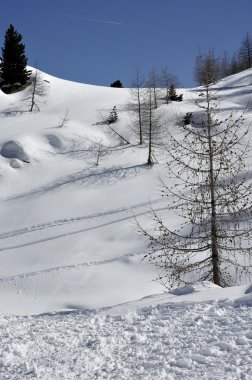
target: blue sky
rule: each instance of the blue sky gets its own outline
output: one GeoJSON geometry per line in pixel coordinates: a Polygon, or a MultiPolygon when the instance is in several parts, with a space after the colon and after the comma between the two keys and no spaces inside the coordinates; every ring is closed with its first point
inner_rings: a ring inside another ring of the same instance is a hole
{"type": "Polygon", "coordinates": [[[0,42],[2,47],[5,32],[11,22],[22,35],[30,65],[34,66],[36,62],[40,69],[50,74],[63,78],[80,82],[101,85],[110,85],[115,79],[120,79],[125,87],[130,86],[136,65],[146,74],[154,66],[159,69],[166,65],[172,73],[177,74],[183,86],[193,86],[193,68],[198,47],[204,52],[213,47],[217,53],[224,50],[231,51],[239,47],[241,41],[247,32],[252,36],[252,0],[111,0],[15,0],[9,1],[3,0],[1,5],[0,22],[0,42]]]}

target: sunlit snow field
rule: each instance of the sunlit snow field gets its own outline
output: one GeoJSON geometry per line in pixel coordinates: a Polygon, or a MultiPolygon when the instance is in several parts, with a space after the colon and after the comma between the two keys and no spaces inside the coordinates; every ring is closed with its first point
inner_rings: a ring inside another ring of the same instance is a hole
{"type": "MultiPolygon", "coordinates": [[[[152,222],[151,207],[167,218],[171,227],[177,224],[176,215],[169,213],[167,200],[161,197],[158,177],[166,174],[164,151],[155,151],[156,164],[151,167],[146,166],[148,148],[139,146],[130,128],[131,118],[127,105],[130,90],[91,86],[66,81],[42,74],[48,85],[48,95],[40,100],[40,112],[20,112],[27,110],[26,100],[29,90],[10,95],[0,92],[0,116],[1,124],[0,147],[0,322],[0,369],[1,379],[175,379],[252,379],[252,289],[247,280],[242,280],[240,286],[224,289],[205,283],[168,292],[154,280],[157,274],[154,266],[142,260],[148,244],[145,238],[137,233],[136,221],[148,227],[152,222]],[[116,104],[119,118],[115,128],[132,144],[121,145],[119,140],[102,122],[116,104]],[[102,150],[98,166],[96,159],[102,150]],[[65,125],[59,128],[66,115],[65,125]]],[[[252,71],[248,70],[222,80],[216,86],[221,111],[227,112],[246,108],[246,126],[251,124],[252,71]]],[[[182,89],[177,91],[184,94],[184,102],[160,106],[161,112],[166,115],[167,122],[176,134],[177,117],[194,109],[193,101],[198,97],[199,89],[182,89]]]]}

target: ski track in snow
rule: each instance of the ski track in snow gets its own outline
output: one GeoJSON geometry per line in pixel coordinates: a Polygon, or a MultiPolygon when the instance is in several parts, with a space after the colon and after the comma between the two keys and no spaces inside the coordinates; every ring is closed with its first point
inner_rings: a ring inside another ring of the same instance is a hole
{"type": "MultiPolygon", "coordinates": [[[[86,232],[134,218],[151,212],[151,209],[146,209],[146,203],[136,205],[130,208],[123,208],[112,210],[106,212],[66,219],[62,219],[46,223],[23,228],[12,231],[5,232],[0,235],[1,246],[0,247],[0,252],[3,251],[24,247],[30,245],[42,243],[51,240],[86,232]],[[51,230],[64,228],[64,226],[68,226],[66,232],[58,233],[52,231],[51,236],[48,232],[49,228],[51,230]],[[81,228],[68,231],[69,230],[68,224],[81,224],[81,228]],[[20,236],[20,243],[10,244],[13,240],[18,241],[20,236]],[[34,236],[39,233],[39,238],[34,239],[34,236]]],[[[160,211],[167,209],[167,205],[163,207],[155,208],[156,211],[160,211]]],[[[152,204],[162,202],[162,199],[153,200],[152,204]]]]}
{"type": "Polygon", "coordinates": [[[128,258],[132,258],[132,257],[144,255],[145,251],[138,251],[140,252],[130,253],[124,254],[120,256],[108,259],[101,260],[97,261],[92,261],[81,263],[69,265],[59,266],[51,268],[25,273],[0,278],[0,283],[9,283],[18,279],[25,279],[45,274],[60,273],[63,271],[81,269],[84,267],[93,266],[104,265],[109,264],[115,262],[122,261],[128,258]]]}
{"type": "MultiPolygon", "coordinates": [[[[13,231],[11,231],[0,234],[0,241],[6,241],[8,242],[14,238],[21,236],[23,242],[18,245],[16,244],[5,246],[1,245],[0,250],[1,251],[16,249],[30,245],[42,243],[46,241],[51,240],[75,234],[89,231],[93,229],[101,228],[108,225],[126,220],[151,212],[151,210],[146,210],[146,202],[132,206],[131,208],[123,208],[111,210],[105,212],[82,216],[74,218],[56,220],[55,221],[23,228],[13,231]],[[72,231],[60,234],[55,234],[53,230],[53,236],[48,236],[47,230],[52,229],[59,228],[73,224],[84,223],[90,226],[72,231]],[[46,237],[34,240],[34,234],[46,233],[46,237]]],[[[45,274],[58,273],[64,271],[80,269],[84,267],[90,266],[105,265],[113,262],[122,261],[128,258],[142,255],[146,252],[143,250],[138,251],[140,252],[128,253],[119,256],[98,261],[92,261],[81,263],[65,265],[24,273],[14,275],[0,278],[0,283],[12,282],[18,279],[25,279],[45,274]]],[[[157,204],[163,199],[157,199],[152,202],[152,204],[157,204]]],[[[162,210],[165,208],[161,207],[155,210],[162,210]]]]}
{"type": "Polygon", "coordinates": [[[246,306],[240,307],[215,301],[198,303],[169,303],[137,309],[123,315],[113,315],[104,310],[47,314],[30,317],[0,315],[0,378],[20,380],[36,379],[71,380],[80,379],[84,380],[101,379],[128,380],[164,380],[252,380],[252,309],[246,306]]]}
{"type": "MultiPolygon", "coordinates": [[[[19,235],[24,234],[28,232],[35,231],[48,228],[51,228],[67,224],[74,223],[85,220],[89,220],[99,218],[111,216],[115,214],[122,213],[127,213],[132,214],[130,217],[132,217],[133,214],[136,209],[147,206],[147,203],[142,203],[129,207],[124,207],[103,212],[81,216],[61,219],[46,223],[36,225],[32,226],[28,226],[14,231],[10,231],[2,233],[0,233],[0,239],[4,239],[9,237],[13,237],[19,235]]],[[[151,204],[157,203],[163,200],[160,199],[156,199],[158,200],[151,201],[151,204]]],[[[149,212],[148,210],[145,212],[149,212]]]]}

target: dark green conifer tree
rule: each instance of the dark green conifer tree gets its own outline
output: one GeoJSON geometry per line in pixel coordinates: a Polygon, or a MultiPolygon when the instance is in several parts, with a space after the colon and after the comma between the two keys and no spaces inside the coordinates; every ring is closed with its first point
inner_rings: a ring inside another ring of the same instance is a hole
{"type": "Polygon", "coordinates": [[[176,90],[174,85],[173,84],[169,87],[168,92],[168,101],[182,101],[183,99],[183,94],[179,95],[177,95],[176,90]]]}
{"type": "Polygon", "coordinates": [[[22,86],[28,83],[31,72],[27,68],[27,58],[25,55],[25,45],[21,43],[22,39],[22,35],[16,31],[12,25],[10,25],[5,34],[4,46],[2,49],[2,54],[0,66],[1,88],[10,88],[13,86],[22,86]]]}
{"type": "Polygon", "coordinates": [[[111,87],[119,88],[123,88],[122,84],[120,80],[117,80],[113,82],[110,86],[111,87]]]}

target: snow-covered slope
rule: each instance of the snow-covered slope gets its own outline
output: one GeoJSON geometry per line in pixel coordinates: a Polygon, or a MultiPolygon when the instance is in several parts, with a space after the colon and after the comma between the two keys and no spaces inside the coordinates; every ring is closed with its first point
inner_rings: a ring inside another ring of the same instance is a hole
{"type": "MultiPolygon", "coordinates": [[[[17,112],[28,108],[23,99],[27,99],[29,90],[9,96],[2,94],[1,111],[1,149],[0,164],[1,170],[0,275],[1,311],[27,314],[62,309],[75,306],[90,307],[105,306],[138,298],[150,293],[160,291],[160,287],[153,283],[153,269],[147,265],[140,265],[140,258],[146,243],[134,232],[134,217],[148,211],[150,195],[155,189],[153,170],[149,170],[144,164],[146,160],[145,152],[134,146],[120,146],[119,142],[102,122],[108,115],[113,106],[117,105],[120,121],[116,127],[125,131],[124,135],[128,137],[126,104],[129,90],[97,87],[68,82],[44,74],[43,78],[49,82],[49,93],[40,103],[41,112],[17,112]],[[67,111],[67,120],[63,127],[59,127],[67,111]],[[97,167],[96,163],[99,150],[102,154],[97,167]]],[[[154,201],[159,205],[159,196],[154,197],[154,201]]]]}
{"type": "MultiPolygon", "coordinates": [[[[247,284],[231,288],[221,289],[209,283],[201,283],[165,292],[162,286],[152,280],[156,277],[155,267],[142,260],[148,241],[136,232],[135,218],[146,226],[151,222],[150,206],[165,216],[167,209],[166,201],[159,196],[158,175],[165,174],[164,157],[156,151],[158,163],[151,168],[146,166],[147,148],[136,145],[130,129],[130,117],[127,106],[129,93],[127,89],[104,88],[69,82],[41,73],[48,86],[48,94],[39,100],[40,112],[25,112],[28,108],[29,89],[13,95],[0,94],[0,119],[1,123],[0,146],[0,320],[0,377],[8,379],[133,379],[251,379],[252,318],[251,307],[251,285],[247,284]],[[116,104],[119,118],[115,128],[132,143],[122,146],[116,136],[111,134],[103,121],[116,104]],[[64,126],[59,127],[65,117],[64,126]]],[[[247,106],[247,124],[251,119],[252,70],[221,80],[216,86],[223,110],[240,110],[247,106]]],[[[183,90],[184,99],[182,103],[162,106],[176,134],[176,116],[193,110],[192,100],[198,97],[199,89],[183,90]]],[[[172,214],[169,221],[171,225],[177,222],[172,214]]]]}
{"type": "MultiPolygon", "coordinates": [[[[69,82],[41,73],[47,87],[47,96],[38,99],[41,112],[20,112],[29,110],[29,88],[22,92],[6,96],[1,91],[0,114],[1,124],[0,147],[1,214],[0,227],[0,312],[30,314],[76,308],[92,308],[108,306],[132,300],[163,291],[160,285],[152,281],[156,276],[155,267],[141,261],[147,245],[146,239],[136,233],[135,217],[148,223],[150,218],[150,205],[161,212],[167,208],[165,200],[161,199],[158,187],[158,174],[163,172],[162,157],[157,155],[159,163],[151,168],[145,165],[147,158],[147,149],[134,144],[130,126],[130,117],[127,105],[129,94],[128,89],[105,88],[69,82]],[[131,145],[121,145],[117,137],[111,134],[103,121],[116,104],[119,120],[116,124],[117,131],[131,141],[131,145]],[[96,165],[99,152],[103,153],[96,165]],[[59,127],[65,117],[64,126],[59,127]]],[[[250,70],[221,81],[217,86],[221,87],[218,96],[222,99],[221,106],[226,109],[240,109],[249,103],[252,74],[250,70]]],[[[197,90],[183,90],[185,101],[162,106],[172,124],[176,119],[176,115],[190,111],[193,107],[192,100],[199,95],[197,90]]],[[[171,224],[176,222],[171,216],[171,224]]]]}

